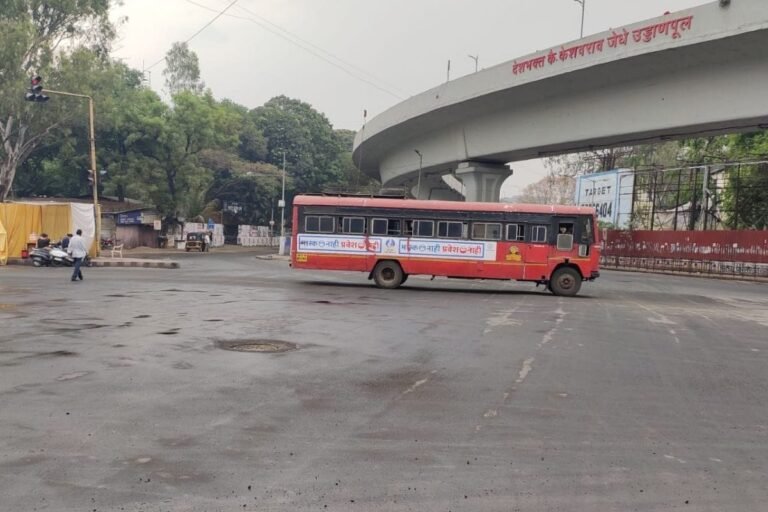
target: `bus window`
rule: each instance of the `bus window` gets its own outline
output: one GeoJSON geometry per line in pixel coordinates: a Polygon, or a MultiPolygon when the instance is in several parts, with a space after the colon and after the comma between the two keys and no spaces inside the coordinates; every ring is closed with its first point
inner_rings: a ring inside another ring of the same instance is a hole
{"type": "Polygon", "coordinates": [[[310,233],[334,233],[334,218],[330,216],[318,216],[312,215],[310,216],[306,216],[305,221],[305,232],[310,233]]]}
{"type": "Polygon", "coordinates": [[[464,237],[464,224],[461,222],[439,221],[437,229],[437,236],[440,238],[449,238],[460,239],[464,237]]]}
{"type": "Polygon", "coordinates": [[[509,224],[506,226],[507,230],[507,241],[525,241],[525,224],[509,224]]]}
{"type": "Polygon", "coordinates": [[[387,227],[387,235],[392,236],[396,236],[401,234],[401,219],[389,219],[387,227]]]}
{"type": "Polygon", "coordinates": [[[576,236],[578,237],[579,243],[584,244],[592,244],[594,240],[594,236],[592,231],[592,218],[588,216],[578,217],[577,224],[577,231],[576,236]]]}
{"type": "Polygon", "coordinates": [[[415,220],[414,223],[414,235],[418,237],[434,237],[434,221],[420,220],[415,220]]]}
{"type": "Polygon", "coordinates": [[[374,235],[387,235],[388,221],[385,219],[376,218],[371,220],[371,227],[370,232],[374,235]]]}
{"type": "Polygon", "coordinates": [[[472,228],[472,239],[489,240],[501,240],[501,224],[497,223],[473,223],[472,228]]]}
{"type": "Polygon", "coordinates": [[[543,225],[536,225],[532,226],[531,233],[531,242],[536,243],[547,243],[547,226],[543,225]]]}
{"type": "Polygon", "coordinates": [[[347,234],[364,234],[365,230],[365,219],[361,217],[342,217],[342,233],[347,234]]]}
{"type": "Polygon", "coordinates": [[[403,223],[403,230],[402,232],[403,236],[411,236],[414,232],[414,226],[413,228],[414,221],[410,220],[405,220],[403,223]]]}

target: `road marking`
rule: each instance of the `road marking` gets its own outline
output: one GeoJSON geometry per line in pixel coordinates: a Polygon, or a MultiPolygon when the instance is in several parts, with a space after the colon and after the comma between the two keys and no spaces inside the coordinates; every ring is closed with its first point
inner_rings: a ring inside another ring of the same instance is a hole
{"type": "Polygon", "coordinates": [[[669,332],[674,338],[676,344],[680,344],[680,340],[678,336],[677,337],[676,332],[674,329],[670,329],[669,332]]]}
{"type": "Polygon", "coordinates": [[[664,457],[670,460],[674,460],[682,464],[686,464],[686,461],[682,459],[675,457],[674,456],[665,454],[664,457]]]}
{"type": "Polygon", "coordinates": [[[484,334],[487,334],[493,331],[493,328],[505,326],[516,327],[522,325],[521,321],[509,317],[517,312],[519,308],[513,308],[509,310],[498,310],[495,315],[487,318],[486,321],[487,326],[484,330],[484,334]]]}
{"type": "Polygon", "coordinates": [[[483,417],[486,418],[496,417],[498,415],[498,411],[493,409],[491,409],[484,413],[483,417]]]}
{"type": "Polygon", "coordinates": [[[544,335],[541,342],[539,343],[539,347],[541,347],[552,341],[553,338],[556,332],[564,321],[565,317],[568,313],[567,313],[562,309],[562,305],[555,312],[558,316],[555,320],[555,325],[546,333],[544,335]]]}
{"type": "Polygon", "coordinates": [[[425,378],[416,382],[410,387],[401,394],[404,395],[411,393],[416,389],[427,382],[428,382],[429,378],[425,378]]]}
{"type": "Polygon", "coordinates": [[[516,381],[518,384],[523,382],[529,373],[532,369],[532,364],[535,359],[533,358],[529,358],[524,361],[523,366],[519,373],[518,379],[516,381]]]}

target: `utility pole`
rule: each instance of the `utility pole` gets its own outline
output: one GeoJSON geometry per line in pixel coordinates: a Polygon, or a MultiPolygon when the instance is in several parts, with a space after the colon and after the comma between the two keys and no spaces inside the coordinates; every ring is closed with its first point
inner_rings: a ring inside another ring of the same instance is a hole
{"type": "Polygon", "coordinates": [[[419,156],[419,169],[417,185],[417,189],[416,198],[420,200],[420,189],[422,172],[423,156],[421,152],[417,149],[414,149],[415,153],[419,156]]]}
{"type": "Polygon", "coordinates": [[[282,177],[282,192],[281,199],[278,205],[281,211],[280,232],[280,244],[278,254],[281,255],[285,255],[285,190],[286,168],[286,155],[283,150],[282,177]]]}
{"type": "Polygon", "coordinates": [[[586,0],[573,0],[576,2],[580,4],[581,6],[581,23],[580,34],[580,38],[583,38],[584,29],[584,25],[585,7],[586,0]]]}
{"type": "Polygon", "coordinates": [[[89,128],[90,164],[91,168],[89,172],[92,182],[92,192],[95,220],[95,234],[94,238],[96,255],[98,256],[100,251],[101,217],[98,196],[98,188],[99,172],[97,169],[95,139],[94,114],[94,102],[91,96],[86,95],[45,89],[45,92],[49,94],[82,98],[88,99],[89,107],[89,128]]]}
{"type": "Polygon", "coordinates": [[[451,63],[450,58],[447,63],[447,77],[446,82],[449,82],[450,80],[450,73],[451,63]]]}

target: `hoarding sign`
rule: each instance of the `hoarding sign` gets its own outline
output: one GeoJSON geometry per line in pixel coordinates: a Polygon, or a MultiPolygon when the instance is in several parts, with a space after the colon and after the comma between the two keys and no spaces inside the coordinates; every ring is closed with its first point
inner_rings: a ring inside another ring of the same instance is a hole
{"type": "Polygon", "coordinates": [[[577,178],[575,201],[577,205],[595,208],[600,221],[612,224],[618,228],[628,228],[631,220],[634,173],[630,170],[613,170],[605,172],[584,175],[577,178]]]}

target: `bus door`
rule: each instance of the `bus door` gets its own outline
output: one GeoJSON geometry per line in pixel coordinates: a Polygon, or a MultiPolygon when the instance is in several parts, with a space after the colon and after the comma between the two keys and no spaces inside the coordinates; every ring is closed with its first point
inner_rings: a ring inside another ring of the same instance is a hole
{"type": "Polygon", "coordinates": [[[542,277],[548,278],[548,263],[550,248],[549,243],[551,227],[551,223],[532,223],[529,227],[527,238],[528,244],[527,249],[524,254],[525,271],[525,279],[538,279],[542,277]]]}

